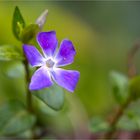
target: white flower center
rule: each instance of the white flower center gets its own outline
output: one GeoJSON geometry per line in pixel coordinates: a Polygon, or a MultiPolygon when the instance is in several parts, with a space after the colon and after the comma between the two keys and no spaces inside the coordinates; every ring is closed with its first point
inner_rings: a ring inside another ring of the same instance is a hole
{"type": "Polygon", "coordinates": [[[55,63],[50,57],[46,62],[46,66],[49,68],[53,68],[53,67],[55,63]]]}

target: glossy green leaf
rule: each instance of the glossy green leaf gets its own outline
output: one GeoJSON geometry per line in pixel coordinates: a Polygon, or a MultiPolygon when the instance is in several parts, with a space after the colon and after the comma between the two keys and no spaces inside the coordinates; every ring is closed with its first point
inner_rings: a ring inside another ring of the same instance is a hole
{"type": "Polygon", "coordinates": [[[130,92],[132,99],[134,99],[135,100],[140,98],[140,76],[137,76],[133,78],[130,82],[130,92]]]}
{"type": "Polygon", "coordinates": [[[94,117],[90,122],[90,128],[91,132],[95,133],[100,132],[104,132],[109,131],[109,126],[108,122],[107,122],[103,119],[99,117],[94,117]]]}
{"type": "Polygon", "coordinates": [[[46,22],[46,18],[48,14],[48,10],[47,9],[42,13],[41,14],[38,18],[37,17],[36,24],[38,24],[38,25],[41,30],[46,22]]]}
{"type": "Polygon", "coordinates": [[[23,132],[32,128],[36,120],[35,116],[34,116],[28,112],[27,112],[25,107],[21,102],[16,100],[11,100],[13,101],[10,101],[4,105],[0,107],[0,135],[15,135],[15,134],[23,132]]]}
{"type": "Polygon", "coordinates": [[[113,71],[110,73],[110,81],[112,89],[115,99],[118,103],[123,104],[126,100],[127,99],[129,94],[128,89],[128,78],[124,75],[120,73],[113,71]]]}
{"type": "Polygon", "coordinates": [[[0,61],[4,61],[15,60],[23,60],[24,58],[22,54],[13,46],[9,45],[2,45],[4,46],[0,46],[0,61]]]}
{"type": "Polygon", "coordinates": [[[29,41],[33,39],[39,31],[40,30],[38,25],[36,24],[30,24],[30,25],[24,28],[22,32],[20,38],[21,36],[21,41],[24,43],[29,43],[29,41]]]}
{"type": "Polygon", "coordinates": [[[50,107],[55,110],[60,110],[62,107],[64,103],[64,93],[62,88],[54,84],[54,85],[48,88],[42,89],[44,90],[39,90],[38,92],[34,92],[33,94],[46,104],[50,107]]]}
{"type": "Polygon", "coordinates": [[[40,114],[43,114],[47,116],[56,116],[58,113],[59,112],[51,108],[43,102],[38,98],[37,97],[36,106],[36,107],[40,114]]]}
{"type": "Polygon", "coordinates": [[[19,41],[20,39],[20,35],[25,26],[25,22],[18,7],[16,5],[15,10],[13,15],[13,19],[12,26],[13,32],[15,36],[19,41]]]}

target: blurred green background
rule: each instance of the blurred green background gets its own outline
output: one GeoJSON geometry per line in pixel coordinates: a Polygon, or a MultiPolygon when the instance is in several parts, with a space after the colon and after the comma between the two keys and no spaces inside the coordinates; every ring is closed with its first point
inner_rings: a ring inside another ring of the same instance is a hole
{"type": "MultiPolygon", "coordinates": [[[[85,122],[89,120],[96,115],[107,116],[112,109],[116,104],[111,93],[109,81],[109,73],[113,70],[120,71],[127,74],[127,55],[129,50],[133,45],[134,41],[140,38],[140,2],[119,2],[111,1],[113,2],[83,1],[76,1],[78,2],[70,1],[31,1],[27,2],[21,1],[14,2],[10,1],[0,1],[0,45],[5,44],[13,44],[21,48],[20,42],[16,41],[12,33],[11,27],[11,23],[14,9],[15,5],[19,7],[24,17],[27,24],[34,23],[36,19],[44,9],[48,9],[49,12],[45,26],[43,29],[45,31],[56,30],[58,39],[60,43],[63,38],[68,38],[73,41],[77,52],[74,63],[66,68],[79,70],[81,74],[80,80],[78,84],[74,94],[67,93],[65,94],[70,106],[71,111],[70,118],[77,121],[82,122],[85,118],[85,122]]],[[[23,99],[25,98],[24,79],[24,73],[22,66],[19,61],[20,68],[16,70],[21,72],[18,74],[16,78],[8,78],[11,76],[7,76],[7,69],[12,66],[18,64],[14,62],[0,62],[0,104],[1,104],[10,98],[16,98],[23,99]]],[[[139,68],[139,61],[140,57],[136,57],[136,63],[139,68]]]]}

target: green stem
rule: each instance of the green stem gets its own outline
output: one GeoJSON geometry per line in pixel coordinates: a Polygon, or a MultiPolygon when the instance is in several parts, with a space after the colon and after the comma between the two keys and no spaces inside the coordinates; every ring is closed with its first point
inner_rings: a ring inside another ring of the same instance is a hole
{"type": "Polygon", "coordinates": [[[25,75],[26,83],[26,87],[27,91],[26,89],[27,95],[27,107],[30,112],[34,111],[33,110],[32,107],[32,96],[31,92],[28,87],[29,87],[30,77],[29,68],[27,59],[26,58],[23,62],[25,70],[25,75]]]}

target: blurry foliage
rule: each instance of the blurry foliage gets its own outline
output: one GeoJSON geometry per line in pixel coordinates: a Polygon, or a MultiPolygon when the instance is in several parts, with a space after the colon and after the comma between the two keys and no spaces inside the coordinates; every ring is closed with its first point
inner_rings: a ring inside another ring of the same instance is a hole
{"type": "Polygon", "coordinates": [[[138,101],[139,102],[134,102],[126,109],[125,113],[120,120],[117,125],[117,128],[121,130],[134,131],[140,130],[140,112],[138,107],[140,102],[138,101]]]}
{"type": "Polygon", "coordinates": [[[131,96],[134,100],[138,100],[140,97],[140,76],[137,76],[133,78],[130,82],[130,88],[131,96]]]}
{"type": "Polygon", "coordinates": [[[108,122],[102,118],[98,116],[99,117],[94,117],[90,122],[90,128],[91,132],[95,133],[100,132],[105,132],[109,130],[110,129],[109,126],[108,122]]]}
{"type": "MultiPolygon", "coordinates": [[[[140,10],[140,5],[136,2],[100,2],[94,1],[82,2],[45,2],[47,1],[39,2],[22,2],[24,1],[14,2],[0,2],[0,24],[0,46],[3,44],[17,44],[17,48],[21,53],[21,45],[13,36],[11,31],[12,25],[11,25],[13,9],[15,5],[19,6],[29,26],[34,23],[37,16],[46,8],[50,11],[44,30],[48,31],[54,29],[52,30],[57,30],[58,41],[65,37],[71,39],[76,47],[77,53],[74,64],[69,67],[78,69],[81,73],[80,81],[74,94],[80,99],[82,105],[77,103],[77,100],[71,100],[69,104],[73,104],[68,108],[66,102],[63,109],[59,112],[56,112],[50,108],[44,109],[46,106],[43,102],[39,102],[37,98],[35,98],[37,104],[36,106],[42,110],[37,109],[36,112],[40,118],[42,124],[47,125],[57,133],[58,131],[63,133],[72,129],[72,122],[79,123],[83,123],[82,117],[87,113],[90,118],[95,114],[109,115],[107,113],[111,110],[115,100],[122,103],[126,94],[124,96],[123,92],[126,88],[122,86],[123,85],[127,85],[127,78],[121,74],[117,73],[113,74],[113,80],[117,86],[117,93],[115,88],[115,96],[117,94],[117,98],[113,99],[110,88],[108,75],[112,69],[116,69],[126,73],[126,59],[128,50],[131,46],[135,39],[139,38],[140,34],[139,28],[140,22],[139,14],[140,10]],[[72,121],[68,115],[65,114],[67,110],[72,110],[71,106],[73,106],[80,109],[78,110],[85,108],[86,112],[82,111],[78,114],[73,114],[72,121]],[[81,118],[79,122],[75,121],[77,118],[81,118]],[[46,113],[50,115],[49,117],[46,117],[46,113]],[[119,88],[117,84],[123,84],[119,86],[119,88]],[[42,116],[40,112],[44,113],[42,116]]],[[[6,100],[15,98],[20,99],[24,103],[26,93],[24,87],[24,70],[19,62],[0,62],[0,104],[3,104],[6,100]]],[[[134,126],[130,126],[132,120],[137,120],[137,117],[133,117],[132,113],[128,113],[118,124],[118,128],[122,128],[124,129],[129,127],[132,130],[136,128],[135,122],[131,124],[134,126]],[[129,120],[130,124],[126,124],[129,120]]],[[[107,124],[97,119],[95,122],[92,122],[93,126],[92,131],[95,132],[106,129],[107,124]]],[[[21,16],[19,15],[21,22],[19,25],[19,30],[14,31],[14,33],[20,32],[21,24],[24,29],[25,24],[21,16]]],[[[19,57],[19,53],[12,55],[9,48],[8,60],[9,59],[14,56],[19,57]]],[[[139,64],[140,55],[136,59],[136,64],[139,64]]],[[[25,131],[25,135],[30,135],[29,131],[25,131]]],[[[26,31],[21,35],[26,37],[26,31]]],[[[0,59],[2,58],[2,54],[0,54],[0,59]]],[[[140,69],[140,65],[138,65],[138,69],[140,69]]],[[[8,128],[14,127],[12,125],[8,128]]],[[[68,95],[70,97],[74,95],[68,95]]],[[[139,107],[140,102],[137,106],[139,107]]],[[[25,38],[24,42],[26,42],[25,38]]],[[[32,30],[31,35],[32,37],[32,30]]],[[[20,118],[19,123],[20,125],[20,118]]]]}
{"type": "Polygon", "coordinates": [[[110,73],[110,82],[112,89],[112,91],[114,95],[115,100],[119,103],[122,104],[125,102],[126,102],[127,97],[128,99],[129,91],[129,84],[128,77],[120,73],[113,71],[110,73]]]}
{"type": "Polygon", "coordinates": [[[0,109],[0,135],[4,136],[8,135],[10,136],[14,135],[18,133],[20,133],[32,128],[34,124],[36,119],[33,115],[26,111],[26,108],[20,101],[14,100],[10,101],[9,103],[5,103],[5,105],[1,106],[0,109]]]}
{"type": "Polygon", "coordinates": [[[19,52],[17,48],[11,45],[4,45],[0,46],[0,59],[1,61],[16,60],[21,60],[19,61],[23,60],[24,60],[24,59],[23,55],[19,52]]]}

